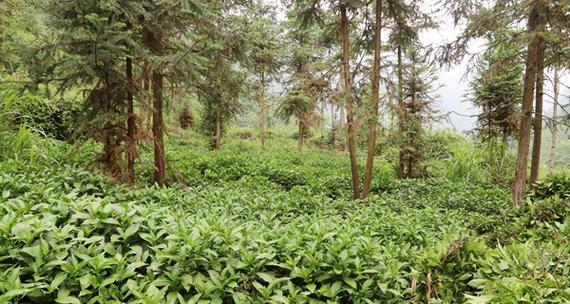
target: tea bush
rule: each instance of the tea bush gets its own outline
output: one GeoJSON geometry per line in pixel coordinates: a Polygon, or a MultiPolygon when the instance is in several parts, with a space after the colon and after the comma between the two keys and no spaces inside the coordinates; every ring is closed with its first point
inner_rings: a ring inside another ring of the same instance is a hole
{"type": "Polygon", "coordinates": [[[548,176],[545,180],[537,182],[534,186],[529,196],[533,199],[543,199],[548,197],[557,196],[564,199],[570,199],[570,174],[557,174],[555,175],[548,176]]]}
{"type": "Polygon", "coordinates": [[[350,199],[350,179],[347,159],[335,152],[285,150],[280,146],[270,147],[264,154],[250,142],[229,142],[224,151],[210,153],[206,148],[190,147],[181,140],[171,138],[168,144],[169,165],[181,175],[184,185],[165,188],[115,186],[98,174],[84,170],[85,161],[62,152],[53,155],[53,161],[26,163],[16,160],[0,161],[0,302],[5,303],[430,303],[518,303],[522,301],[541,303],[569,302],[570,222],[568,218],[568,200],[559,190],[530,195],[526,205],[516,209],[510,207],[508,191],[483,183],[461,182],[438,177],[420,181],[395,179],[393,169],[386,161],[379,159],[371,198],[357,203],[350,199]]]}
{"type": "Polygon", "coordinates": [[[18,88],[6,86],[0,86],[0,113],[1,119],[7,123],[11,129],[17,129],[24,125],[47,137],[63,140],[71,137],[70,127],[74,124],[74,119],[80,112],[78,106],[66,101],[57,101],[49,100],[33,92],[23,92],[18,88]]]}
{"type": "Polygon", "coordinates": [[[396,301],[405,296],[408,286],[409,258],[415,248],[428,246],[445,234],[460,230],[459,217],[452,214],[440,214],[438,223],[422,221],[432,210],[403,214],[390,211],[385,201],[357,208],[349,201],[332,201],[321,196],[312,196],[300,189],[291,191],[243,193],[239,190],[222,187],[217,191],[200,188],[189,191],[150,188],[128,191],[107,186],[98,178],[78,169],[66,168],[60,172],[32,172],[3,174],[1,183],[4,190],[2,202],[0,238],[3,281],[0,285],[4,300],[37,301],[66,303],[85,302],[133,302],[150,301],[185,302],[191,299],[197,300],[246,302],[289,301],[358,301],[366,298],[396,301]],[[423,233],[416,233],[419,226],[423,233]]]}

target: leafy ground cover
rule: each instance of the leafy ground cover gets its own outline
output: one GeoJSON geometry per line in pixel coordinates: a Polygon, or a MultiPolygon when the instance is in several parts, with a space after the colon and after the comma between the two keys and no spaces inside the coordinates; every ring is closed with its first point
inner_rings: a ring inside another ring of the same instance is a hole
{"type": "Polygon", "coordinates": [[[372,197],[364,202],[351,202],[345,158],[338,153],[321,151],[292,152],[276,146],[263,154],[249,144],[237,142],[216,154],[173,139],[168,146],[173,177],[181,183],[168,188],[142,187],[129,188],[112,184],[100,175],[84,170],[84,161],[68,157],[73,152],[64,147],[59,160],[31,162],[5,159],[0,166],[0,302],[15,303],[425,303],[562,303],[570,301],[570,227],[567,177],[556,177],[539,185],[524,207],[512,210],[508,190],[477,183],[452,181],[439,177],[418,181],[397,181],[388,164],[380,159],[372,197]]]}

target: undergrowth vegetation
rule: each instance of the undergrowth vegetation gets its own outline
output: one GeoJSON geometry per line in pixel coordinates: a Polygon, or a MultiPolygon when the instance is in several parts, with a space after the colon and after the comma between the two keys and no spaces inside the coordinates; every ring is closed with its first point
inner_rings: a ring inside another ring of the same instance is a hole
{"type": "Polygon", "coordinates": [[[471,304],[520,303],[570,303],[570,105],[566,104],[570,43],[569,0],[474,1],[240,0],[0,0],[0,304],[215,304],[264,303],[279,304],[466,303],[471,304]],[[424,36],[441,33],[452,15],[457,29],[427,46],[424,36]],[[464,99],[474,107],[457,106],[464,99]],[[478,52],[468,52],[475,40],[478,52]]]}
{"type": "MultiPolygon", "coordinates": [[[[113,184],[102,176],[84,169],[89,163],[64,143],[46,151],[51,155],[31,161],[6,157],[0,164],[0,302],[13,303],[430,303],[562,303],[570,300],[570,263],[569,178],[557,175],[538,185],[522,208],[511,209],[509,190],[484,183],[434,176],[424,180],[398,180],[388,162],[379,159],[372,195],[367,201],[353,202],[350,197],[350,177],[346,173],[348,164],[340,152],[311,150],[298,153],[284,143],[272,146],[264,153],[247,141],[237,140],[229,143],[223,151],[211,152],[197,144],[189,146],[188,139],[171,137],[167,146],[172,184],[170,188],[144,187],[128,188],[113,184]]],[[[32,137],[20,155],[29,155],[30,142],[44,143],[45,139],[32,137]]],[[[143,149],[142,170],[151,175],[150,169],[143,149]]],[[[81,148],[89,156],[89,144],[81,148]]]]}

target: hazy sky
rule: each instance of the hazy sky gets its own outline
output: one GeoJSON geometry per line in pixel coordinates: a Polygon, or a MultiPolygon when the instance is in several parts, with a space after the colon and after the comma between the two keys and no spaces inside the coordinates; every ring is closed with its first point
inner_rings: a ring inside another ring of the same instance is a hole
{"type": "MultiPolygon", "coordinates": [[[[478,110],[466,99],[465,94],[467,93],[469,82],[472,78],[472,73],[466,73],[467,69],[474,69],[469,63],[469,57],[468,55],[462,63],[447,69],[441,69],[438,74],[439,81],[442,86],[438,91],[440,108],[442,113],[447,113],[453,111],[463,115],[451,113],[449,117],[453,127],[463,131],[467,130],[471,130],[474,126],[476,118],[472,117],[465,117],[477,114],[478,110]]],[[[448,16],[439,16],[440,28],[421,33],[420,37],[423,44],[436,46],[448,42],[452,41],[461,33],[462,29],[454,27],[452,18],[448,16]]],[[[551,113],[552,107],[552,93],[553,89],[552,85],[549,81],[545,81],[545,86],[544,90],[546,94],[544,98],[545,103],[544,108],[546,113],[551,113]]],[[[484,50],[484,40],[480,39],[470,43],[469,50],[472,53],[479,53],[484,50]]],[[[438,0],[425,0],[432,8],[436,6],[438,0]]],[[[570,75],[566,75],[562,77],[562,83],[568,84],[570,80],[570,75]]],[[[546,75],[545,79],[553,78],[553,71],[546,71],[546,75]]],[[[562,97],[559,103],[564,104],[569,102],[562,97]]],[[[561,88],[563,94],[568,95],[568,89],[561,88]]]]}
{"type": "MultiPolygon", "coordinates": [[[[470,79],[470,75],[465,73],[469,67],[469,58],[466,57],[462,63],[451,67],[447,69],[440,69],[438,76],[438,82],[442,85],[437,92],[439,96],[439,105],[442,113],[453,112],[459,113],[450,113],[449,118],[449,122],[444,122],[459,130],[463,131],[473,129],[476,119],[472,117],[461,116],[458,114],[467,115],[475,115],[477,111],[470,102],[467,101],[465,95],[468,89],[468,84],[470,79]]],[[[442,23],[440,28],[427,31],[420,34],[420,39],[424,45],[438,46],[444,43],[453,41],[462,30],[458,28],[455,28],[451,19],[443,17],[442,23]]],[[[470,51],[475,52],[480,51],[484,43],[483,41],[475,41],[470,44],[470,51]]]]}
{"type": "MultiPolygon", "coordinates": [[[[441,86],[438,90],[439,100],[438,105],[442,113],[456,112],[460,114],[450,113],[449,118],[452,127],[462,131],[471,130],[474,126],[476,118],[472,117],[466,117],[477,114],[477,110],[465,97],[471,76],[463,77],[466,73],[467,69],[471,69],[468,58],[461,63],[448,69],[441,69],[438,73],[438,81],[441,86]]],[[[454,27],[451,17],[442,16],[438,13],[438,17],[441,24],[439,28],[421,33],[420,37],[423,44],[435,46],[454,40],[462,29],[454,27]]],[[[545,83],[545,91],[547,94],[545,97],[545,113],[550,113],[552,108],[552,99],[548,96],[552,91],[552,86],[547,80],[545,83]]],[[[470,52],[480,52],[484,46],[484,40],[477,40],[470,44],[470,52]]],[[[426,0],[428,10],[435,7],[438,0],[426,0]]],[[[564,84],[570,84],[570,75],[568,74],[561,79],[564,84]]],[[[268,3],[281,4],[281,1],[275,0],[266,0],[268,3]]],[[[561,100],[562,105],[568,103],[568,100],[561,100]]],[[[568,94],[568,89],[562,89],[563,93],[568,94]]],[[[283,18],[284,14],[280,13],[278,18],[283,18]]],[[[551,72],[547,72],[547,78],[550,76],[551,72]]],[[[442,123],[449,126],[449,122],[442,123]]]]}

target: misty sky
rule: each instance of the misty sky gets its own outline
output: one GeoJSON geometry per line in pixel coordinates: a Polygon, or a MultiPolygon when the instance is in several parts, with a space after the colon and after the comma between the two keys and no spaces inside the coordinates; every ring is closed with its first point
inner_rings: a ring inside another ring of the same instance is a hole
{"type": "MultiPolygon", "coordinates": [[[[468,85],[472,75],[468,74],[464,77],[468,69],[474,68],[469,65],[469,61],[467,57],[462,63],[447,69],[443,69],[439,70],[437,75],[438,81],[441,86],[437,91],[439,98],[437,103],[441,113],[456,112],[460,114],[449,113],[449,122],[444,121],[441,123],[448,127],[452,127],[461,131],[467,131],[473,129],[476,119],[470,116],[477,114],[477,109],[466,99],[465,95],[468,90],[468,85]]],[[[441,24],[440,28],[422,32],[420,35],[421,42],[425,45],[437,46],[447,42],[453,41],[461,31],[461,28],[454,28],[451,17],[438,15],[438,20],[441,24]]],[[[552,98],[548,95],[552,95],[552,84],[545,80],[545,113],[551,113],[552,105],[552,98]]],[[[480,52],[484,47],[484,40],[478,40],[471,42],[469,50],[471,53],[480,52]]],[[[560,104],[566,104],[570,101],[564,100],[569,93],[567,88],[562,88],[562,94],[566,96],[561,97],[560,104]]],[[[427,0],[428,10],[436,6],[437,0],[427,0]]],[[[562,84],[570,84],[570,74],[567,73],[562,79],[562,84]]],[[[277,0],[266,0],[267,2],[281,5],[281,2],[277,0]]],[[[548,70],[545,79],[552,77],[552,72],[548,70]]],[[[284,18],[283,12],[280,12],[278,18],[284,18]]]]}

